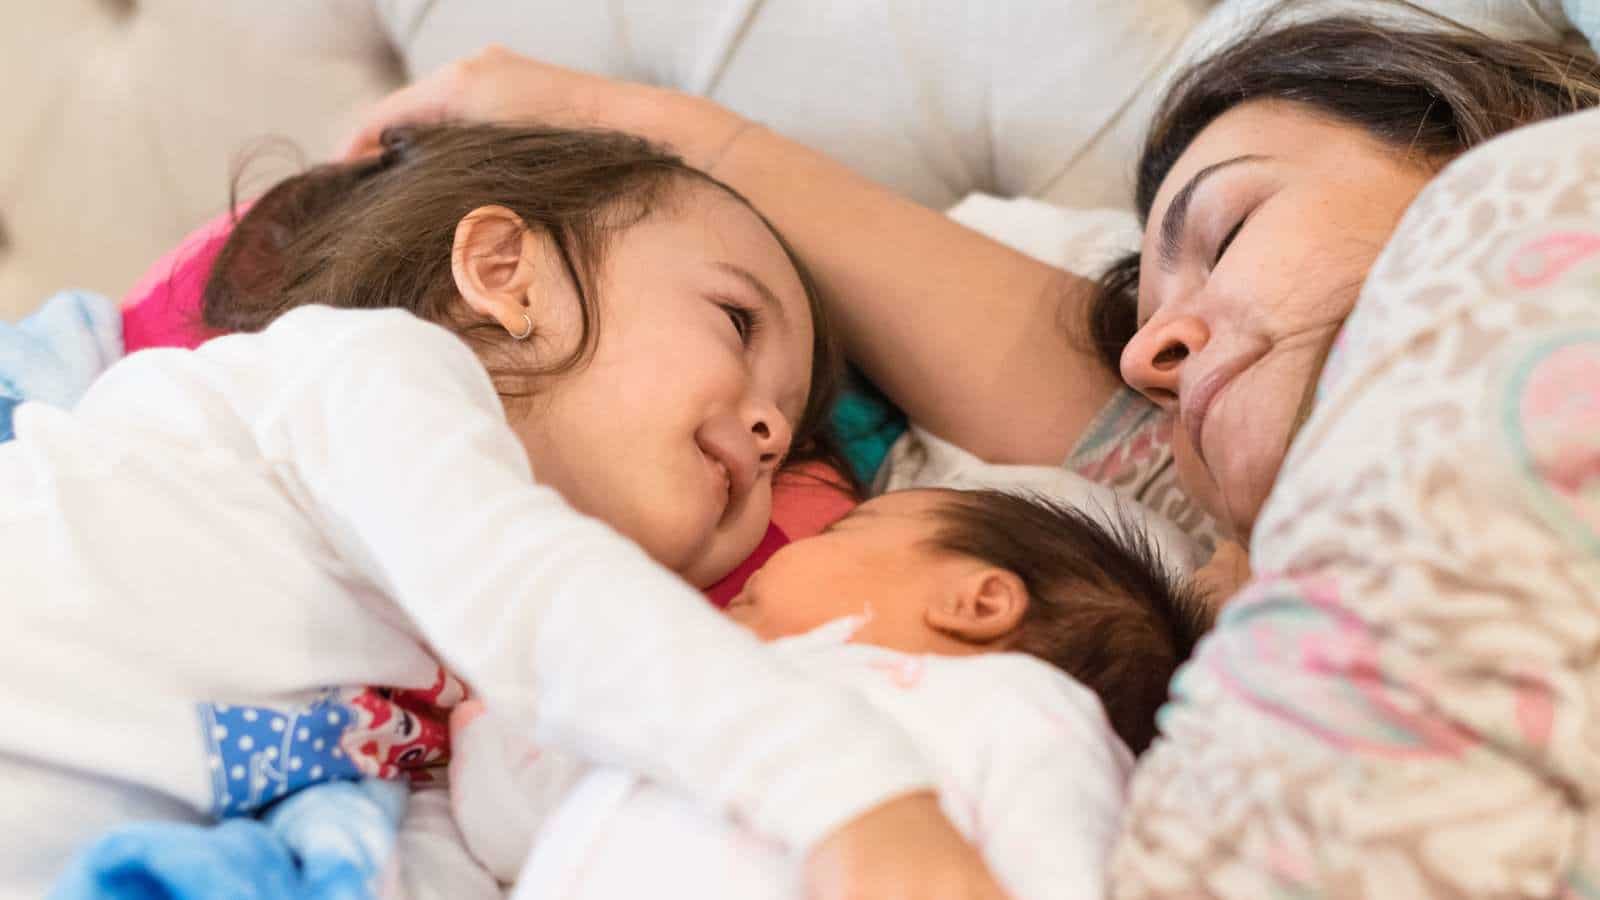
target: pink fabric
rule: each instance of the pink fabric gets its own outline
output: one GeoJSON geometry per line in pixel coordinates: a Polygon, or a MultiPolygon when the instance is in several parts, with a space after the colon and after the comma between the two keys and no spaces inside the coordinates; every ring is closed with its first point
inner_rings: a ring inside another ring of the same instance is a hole
{"type": "Polygon", "coordinates": [[[832,469],[820,463],[811,463],[785,472],[777,480],[774,486],[772,521],[762,541],[747,559],[721,581],[706,590],[707,597],[720,608],[725,607],[739,592],[750,576],[775,553],[792,540],[813,536],[853,509],[857,501],[831,483],[832,469]]]}
{"type": "Polygon", "coordinates": [[[152,347],[195,347],[215,335],[201,324],[201,298],[208,275],[232,228],[233,212],[226,212],[209,221],[185,238],[177,247],[154,264],[122,301],[125,351],[129,353],[152,347]]]}
{"type": "Polygon", "coordinates": [[[791,540],[777,524],[771,523],[760,543],[750,556],[723,579],[706,590],[704,595],[719,609],[726,608],[733,598],[739,594],[745,583],[771,556],[791,540]]]}
{"type": "Polygon", "coordinates": [[[834,485],[836,474],[831,467],[821,463],[810,463],[784,471],[774,485],[772,520],[792,539],[797,540],[814,535],[851,511],[858,504],[848,493],[834,485]]]}
{"type": "MultiPolygon", "coordinates": [[[[231,211],[213,218],[183,240],[175,249],[156,262],[122,301],[125,351],[129,353],[152,347],[176,347],[193,348],[216,335],[201,324],[201,298],[208,275],[230,232],[235,218],[231,211]]],[[[773,521],[754,553],[724,579],[705,592],[710,600],[721,608],[738,593],[749,576],[774,553],[791,540],[811,536],[848,512],[855,503],[844,493],[802,473],[785,475],[774,488],[773,521]]],[[[811,475],[826,474],[826,469],[813,470],[811,475]]]]}

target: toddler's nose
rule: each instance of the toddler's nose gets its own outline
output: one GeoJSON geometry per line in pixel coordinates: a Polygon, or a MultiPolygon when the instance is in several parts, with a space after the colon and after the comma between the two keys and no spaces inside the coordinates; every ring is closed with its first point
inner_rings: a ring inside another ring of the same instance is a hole
{"type": "Polygon", "coordinates": [[[792,430],[785,416],[774,407],[768,407],[753,411],[749,426],[757,448],[758,464],[763,471],[774,469],[782,460],[789,451],[792,440],[792,430]]]}

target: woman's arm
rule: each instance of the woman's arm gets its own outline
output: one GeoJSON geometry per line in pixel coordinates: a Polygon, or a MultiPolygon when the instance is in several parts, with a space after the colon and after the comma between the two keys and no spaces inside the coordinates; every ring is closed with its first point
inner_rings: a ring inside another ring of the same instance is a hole
{"type": "Polygon", "coordinates": [[[373,110],[346,154],[369,153],[384,125],[439,118],[537,119],[558,124],[606,126],[639,133],[671,145],[688,160],[743,192],[792,242],[822,286],[852,359],[915,420],[937,434],[992,462],[1059,465],[1118,383],[1087,348],[1081,311],[1088,299],[1089,282],[1011,250],[857,175],[843,165],[701,98],[643,85],[621,83],[537,62],[502,49],[489,48],[393,95],[373,110]]]}
{"type": "Polygon", "coordinates": [[[854,174],[836,161],[763,128],[751,127],[738,137],[717,163],[714,173],[746,194],[785,234],[817,277],[851,358],[920,425],[984,459],[999,463],[1061,465],[1084,428],[1108,399],[1117,381],[1087,349],[1083,315],[1090,283],[1071,274],[1037,262],[854,174]]]}

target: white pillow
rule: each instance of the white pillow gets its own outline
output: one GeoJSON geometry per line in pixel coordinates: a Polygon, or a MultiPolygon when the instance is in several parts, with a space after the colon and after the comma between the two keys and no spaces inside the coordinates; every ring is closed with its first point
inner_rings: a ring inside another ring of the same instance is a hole
{"type": "Polygon", "coordinates": [[[1000,465],[987,463],[958,447],[914,425],[894,445],[880,470],[875,490],[882,491],[924,487],[964,489],[988,489],[1036,495],[1079,509],[1115,531],[1125,522],[1143,530],[1165,564],[1173,572],[1186,575],[1205,563],[1208,557],[1204,550],[1175,524],[1141,504],[1064,468],[1047,466],[1000,465]]]}

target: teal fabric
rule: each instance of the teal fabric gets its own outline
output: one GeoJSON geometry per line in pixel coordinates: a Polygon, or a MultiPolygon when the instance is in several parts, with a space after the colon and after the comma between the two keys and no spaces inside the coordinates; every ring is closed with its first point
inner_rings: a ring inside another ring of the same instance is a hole
{"type": "Polygon", "coordinates": [[[865,484],[870,484],[893,444],[907,429],[907,420],[904,414],[873,385],[853,369],[846,388],[832,410],[831,419],[846,458],[858,479],[865,484]]]}

